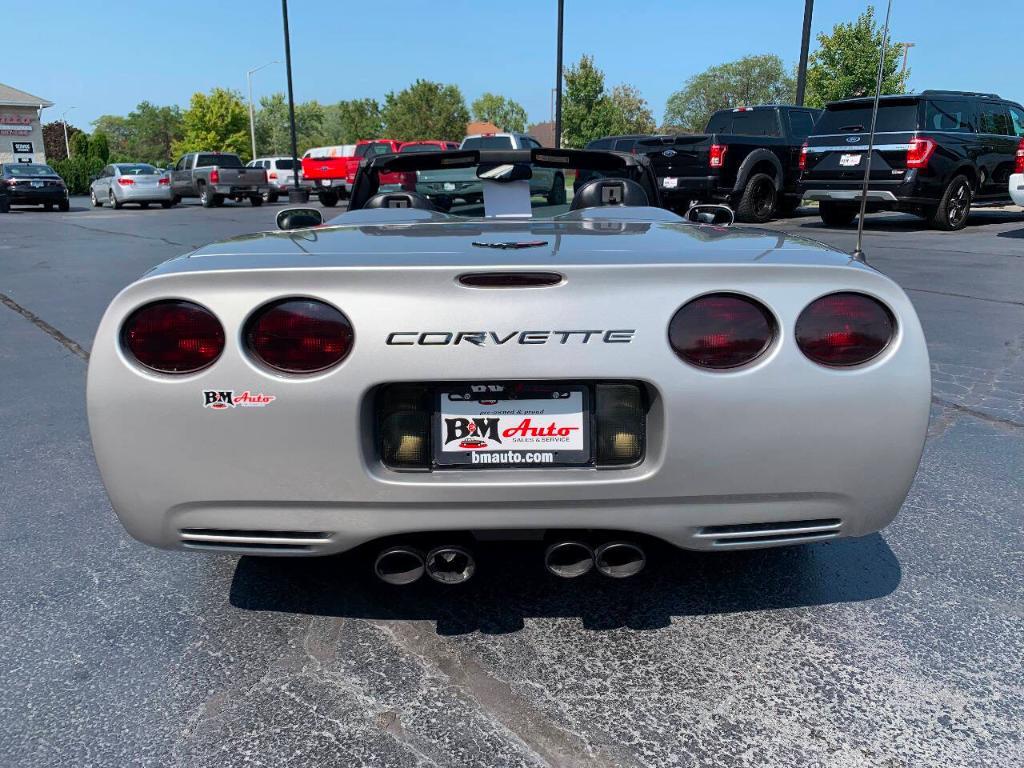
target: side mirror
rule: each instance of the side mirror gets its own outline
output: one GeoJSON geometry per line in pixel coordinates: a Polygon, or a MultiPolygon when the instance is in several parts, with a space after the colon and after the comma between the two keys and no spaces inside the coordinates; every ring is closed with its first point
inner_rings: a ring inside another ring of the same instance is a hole
{"type": "Polygon", "coordinates": [[[708,224],[728,227],[734,223],[735,215],[731,208],[725,205],[713,204],[697,204],[690,207],[683,218],[693,223],[708,224]]]}
{"type": "Polygon", "coordinates": [[[280,211],[276,217],[276,222],[278,229],[285,230],[290,230],[313,227],[323,225],[323,215],[320,210],[313,208],[288,208],[280,211]]]}

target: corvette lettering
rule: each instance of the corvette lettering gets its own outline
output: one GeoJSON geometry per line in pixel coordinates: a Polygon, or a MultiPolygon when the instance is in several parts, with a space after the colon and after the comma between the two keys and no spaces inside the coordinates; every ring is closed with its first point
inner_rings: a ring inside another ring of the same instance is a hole
{"type": "Polygon", "coordinates": [[[631,343],[636,332],[634,328],[619,330],[538,330],[505,332],[487,331],[459,331],[455,332],[437,331],[421,332],[417,331],[393,332],[387,336],[386,344],[393,346],[451,346],[469,344],[477,347],[510,344],[533,345],[581,343],[604,343],[608,344],[631,343]]]}

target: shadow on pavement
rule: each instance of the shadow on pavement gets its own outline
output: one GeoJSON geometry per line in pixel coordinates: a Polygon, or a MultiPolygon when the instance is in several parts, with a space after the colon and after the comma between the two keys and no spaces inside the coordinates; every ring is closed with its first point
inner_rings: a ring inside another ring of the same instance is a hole
{"type": "Polygon", "coordinates": [[[463,586],[444,586],[424,578],[409,587],[390,587],[371,575],[372,553],[367,549],[325,558],[296,559],[241,557],[236,567],[230,592],[231,605],[246,610],[385,620],[435,620],[439,635],[456,635],[469,633],[502,634],[522,630],[526,618],[579,617],[586,629],[603,630],[625,627],[643,631],[667,626],[673,617],[778,609],[860,601],[882,597],[894,591],[902,579],[898,559],[879,533],[865,537],[778,549],[706,553],[679,550],[661,543],[648,548],[648,569],[632,579],[613,580],[593,572],[574,580],[563,580],[547,574],[542,565],[543,546],[538,543],[489,543],[476,546],[477,575],[463,586]]]}
{"type": "MultiPolygon", "coordinates": [[[[933,229],[926,219],[909,214],[873,214],[869,213],[865,220],[865,232],[883,232],[887,231],[898,232],[939,231],[933,229]]],[[[1018,211],[978,209],[971,211],[964,232],[979,226],[1019,223],[1024,221],[1024,214],[1018,211]]],[[[827,226],[816,216],[809,221],[799,223],[800,227],[804,228],[855,232],[857,226],[856,219],[849,225],[838,227],[827,226]]],[[[801,219],[804,214],[803,208],[800,212],[801,219]]]]}
{"type": "Polygon", "coordinates": [[[1024,239],[1024,228],[1020,229],[1001,232],[996,234],[997,237],[1005,238],[1018,239],[1024,239]]]}

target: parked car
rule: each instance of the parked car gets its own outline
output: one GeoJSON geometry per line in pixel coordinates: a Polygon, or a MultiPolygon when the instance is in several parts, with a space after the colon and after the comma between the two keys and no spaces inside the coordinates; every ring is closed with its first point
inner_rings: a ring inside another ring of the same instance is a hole
{"type": "Polygon", "coordinates": [[[154,166],[144,163],[119,163],[107,165],[90,183],[90,196],[93,207],[101,207],[105,202],[115,209],[119,209],[126,203],[138,204],[142,208],[148,208],[150,203],[157,203],[166,208],[172,207],[175,203],[169,177],[154,166]]]}
{"type": "MultiPolygon", "coordinates": [[[[539,206],[516,220],[469,211],[443,214],[416,192],[379,193],[379,176],[397,167],[420,173],[440,169],[450,153],[376,156],[362,166],[346,212],[322,227],[234,238],[157,266],[114,297],[98,327],[88,368],[88,417],[97,464],[114,510],[130,535],[150,545],[196,552],[308,557],[369,545],[373,572],[390,584],[407,584],[425,576],[448,585],[472,578],[477,540],[535,540],[533,567],[567,578],[594,571],[621,578],[641,572],[650,539],[710,553],[811,543],[869,535],[892,522],[912,485],[924,445],[931,403],[931,375],[925,338],[913,305],[896,281],[832,248],[783,233],[695,224],[658,207],[658,186],[645,157],[549,148],[543,151],[480,151],[476,172],[489,180],[498,166],[530,172],[588,168],[615,176],[591,181],[565,210],[539,206]]],[[[487,202],[502,202],[509,192],[499,183],[486,185],[487,202]]],[[[302,227],[320,224],[319,210],[307,209],[302,227]]]]}
{"type": "MultiPolygon", "coordinates": [[[[896,210],[923,216],[938,230],[956,230],[965,226],[973,204],[1009,204],[1009,179],[1024,138],[1024,107],[993,94],[959,91],[927,90],[917,94],[881,97],[879,105],[866,205],[868,211],[896,210]]],[[[828,104],[801,156],[803,197],[818,201],[821,221],[833,226],[849,225],[858,213],[871,123],[872,99],[862,97],[828,104]]]]}
{"type": "MultiPolygon", "coordinates": [[[[333,207],[342,199],[348,196],[361,160],[365,157],[398,152],[401,142],[391,139],[359,140],[355,145],[341,145],[345,148],[352,147],[350,154],[312,154],[302,160],[302,174],[313,183],[313,190],[324,207],[333,207]]],[[[389,184],[397,184],[401,181],[396,177],[385,180],[389,184]]]]}
{"type": "Polygon", "coordinates": [[[1024,139],[1022,139],[1016,154],[1014,172],[1010,177],[1009,186],[1010,196],[1015,203],[1020,206],[1024,206],[1024,139]]]}
{"type": "Polygon", "coordinates": [[[437,140],[421,140],[401,143],[398,149],[398,153],[437,151],[446,151],[458,149],[460,145],[456,142],[437,140]]]}
{"type": "Polygon", "coordinates": [[[177,163],[171,177],[171,184],[176,202],[185,197],[198,197],[203,207],[209,208],[221,205],[226,198],[240,202],[247,198],[253,206],[262,205],[264,194],[270,191],[266,171],[261,168],[250,168],[244,167],[239,156],[231,153],[211,152],[196,152],[184,155],[177,163]]]}
{"type": "Polygon", "coordinates": [[[7,185],[2,181],[0,181],[0,213],[5,213],[9,212],[10,206],[10,199],[7,190],[7,185]]]}
{"type": "Polygon", "coordinates": [[[818,111],[810,108],[779,105],[766,105],[722,110],[711,115],[704,134],[664,136],[640,139],[634,150],[647,154],[660,180],[663,199],[670,208],[684,209],[694,202],[722,202],[735,209],[737,221],[765,223],[777,215],[789,215],[800,205],[799,182],[799,165],[801,146],[812,130],[818,111]]]}
{"type": "Polygon", "coordinates": [[[70,206],[67,186],[61,177],[48,165],[36,163],[7,163],[0,166],[0,184],[4,187],[7,199],[4,205],[8,210],[11,205],[41,205],[47,210],[52,210],[55,205],[62,211],[68,211],[70,206]]]}
{"type": "MultiPolygon", "coordinates": [[[[269,188],[263,195],[264,202],[276,203],[281,195],[287,196],[289,188],[294,187],[295,175],[293,157],[263,157],[255,159],[247,163],[246,167],[261,168],[266,171],[269,188]]],[[[299,179],[302,186],[302,175],[300,170],[299,179]]]]}

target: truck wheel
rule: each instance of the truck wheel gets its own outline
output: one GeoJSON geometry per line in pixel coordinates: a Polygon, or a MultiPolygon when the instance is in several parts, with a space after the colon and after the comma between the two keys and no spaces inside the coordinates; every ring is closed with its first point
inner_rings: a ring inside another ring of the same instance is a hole
{"type": "Polygon", "coordinates": [[[199,188],[199,197],[202,207],[207,208],[212,208],[216,206],[215,198],[216,196],[209,191],[207,185],[204,183],[200,183],[199,188]]]}
{"type": "Polygon", "coordinates": [[[548,205],[562,205],[566,203],[566,194],[564,176],[560,173],[556,173],[554,179],[553,185],[550,191],[546,196],[548,205]]]}
{"type": "Polygon", "coordinates": [[[931,225],[938,230],[953,231],[961,229],[966,225],[970,211],[972,199],[972,191],[969,179],[963,175],[958,175],[948,185],[938,206],[934,210],[929,217],[931,225]]]}
{"type": "Polygon", "coordinates": [[[320,204],[325,207],[335,207],[339,200],[338,194],[333,192],[319,192],[318,197],[320,204]]]}
{"type": "Polygon", "coordinates": [[[277,192],[267,192],[262,195],[263,201],[268,203],[273,204],[278,202],[279,196],[277,192]]]}
{"type": "Polygon", "coordinates": [[[736,219],[741,222],[758,223],[765,223],[771,220],[775,212],[777,194],[773,177],[763,173],[759,173],[754,175],[748,180],[736,209],[736,219]]]}
{"type": "Polygon", "coordinates": [[[249,198],[250,204],[254,207],[258,207],[262,205],[264,201],[262,195],[253,195],[249,198]]]}
{"type": "Polygon", "coordinates": [[[852,205],[824,201],[819,203],[819,214],[822,221],[825,225],[838,227],[849,225],[856,218],[859,209],[852,205]]]}

